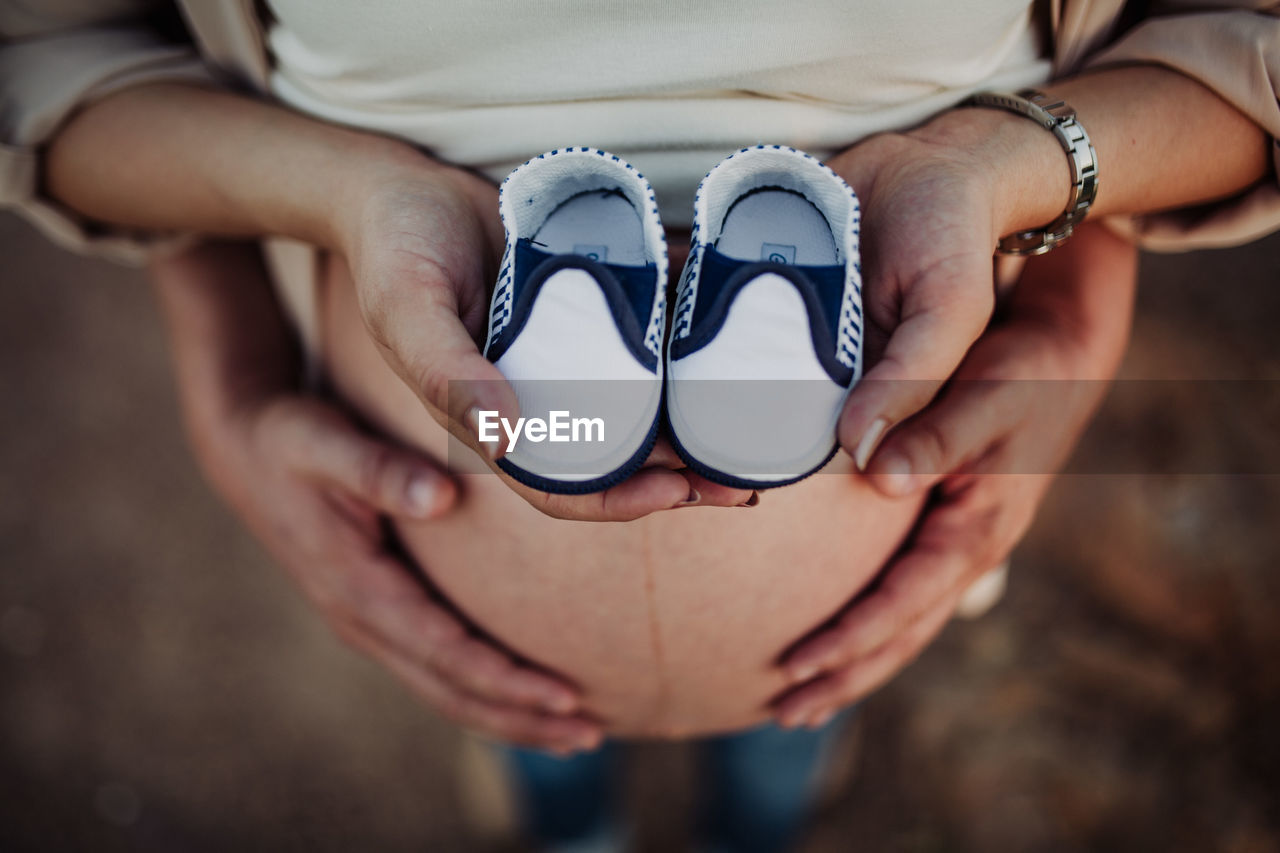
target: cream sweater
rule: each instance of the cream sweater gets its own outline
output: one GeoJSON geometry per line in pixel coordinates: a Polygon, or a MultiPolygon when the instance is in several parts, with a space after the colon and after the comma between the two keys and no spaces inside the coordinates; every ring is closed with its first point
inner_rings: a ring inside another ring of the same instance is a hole
{"type": "Polygon", "coordinates": [[[738,147],[759,142],[790,144],[823,158],[867,135],[918,123],[980,88],[1013,89],[1045,81],[1052,70],[1027,0],[878,0],[781,3],[758,0],[706,0],[696,3],[600,0],[587,6],[575,0],[486,0],[464,3],[393,1],[370,5],[333,0],[272,0],[267,45],[275,63],[269,85],[279,99],[312,116],[407,138],[451,162],[477,168],[499,181],[512,167],[545,150],[580,145],[604,148],[630,160],[652,181],[667,225],[688,225],[695,185],[712,165],[738,147]]]}
{"type": "MultiPolygon", "coordinates": [[[[681,89],[661,74],[679,70],[664,45],[682,44],[696,92],[746,103],[717,117],[697,108],[681,111],[683,132],[632,120],[630,147],[615,144],[624,113],[594,120],[588,139],[568,139],[572,127],[544,129],[512,127],[517,108],[493,139],[477,138],[450,79],[437,78],[433,106],[450,108],[421,143],[501,178],[506,166],[542,149],[571,144],[612,146],[664,180],[667,219],[672,224],[687,216],[688,186],[727,149],[773,136],[821,154],[877,129],[925,118],[930,87],[942,107],[979,85],[1021,85],[1014,49],[994,66],[980,64],[998,55],[1001,34],[1016,33],[1038,56],[1032,29],[1018,24],[1027,7],[984,0],[873,0],[834,7],[800,39],[800,28],[815,16],[792,3],[779,13],[770,6],[707,0],[658,8],[652,0],[567,2],[472,0],[453,11],[437,0],[363,2],[358,28],[376,27],[400,10],[423,4],[428,12],[403,12],[400,33],[385,38],[426,57],[437,75],[452,41],[438,34],[448,21],[470,21],[482,37],[462,41],[463,30],[452,31],[465,58],[488,62],[515,55],[553,57],[544,70],[628,78],[617,69],[642,67],[650,82],[668,80],[659,97],[674,109],[681,89]],[[588,12],[597,35],[605,20],[643,21],[620,41],[595,44],[588,62],[569,64],[563,49],[591,35],[578,21],[588,12]],[[825,75],[816,95],[791,83],[820,65],[872,74],[854,51],[839,52],[851,40],[886,60],[874,79],[825,75]],[[542,136],[482,157],[477,146],[536,131],[542,136]],[[914,92],[893,115],[879,99],[894,89],[914,92]],[[951,79],[921,71],[936,60],[967,76],[951,79]],[[704,136],[698,151],[690,129],[710,123],[719,137],[704,136]],[[873,10],[898,22],[897,30],[871,26],[873,10]],[[665,169],[661,159],[698,158],[697,166],[665,169]],[[718,129],[732,115],[747,117],[742,127],[718,129]],[[748,22],[752,20],[781,21],[772,29],[748,22]],[[737,61],[735,73],[724,74],[726,61],[737,61]],[[534,30],[559,40],[534,39],[534,30]]],[[[63,121],[84,103],[138,83],[161,81],[232,81],[259,94],[292,86],[309,93],[315,110],[357,109],[380,99],[377,87],[389,83],[371,64],[351,69],[346,94],[360,96],[345,104],[298,64],[274,71],[267,40],[297,41],[299,61],[320,46],[306,21],[328,9],[352,19],[336,0],[276,0],[276,23],[265,21],[256,0],[42,0],[38,3],[0,2],[0,209],[14,209],[67,247],[139,264],[168,237],[85,222],[46,196],[40,181],[42,151],[63,121]],[[151,25],[167,13],[181,13],[192,41],[151,25]]],[[[1280,228],[1280,5],[1274,0],[1149,0],[1142,18],[1126,21],[1127,0],[1041,0],[1055,76],[1116,63],[1149,62],[1171,67],[1199,81],[1244,112],[1274,137],[1275,174],[1246,192],[1216,204],[1107,221],[1152,248],[1165,250],[1238,244],[1280,228]]],[[[366,33],[355,28],[330,37],[349,46],[366,33]]],[[[534,68],[511,64],[510,75],[523,80],[534,68]]],[[[503,105],[476,104],[477,117],[503,105]]],[[[358,56],[320,51],[315,58],[358,56]]]]}

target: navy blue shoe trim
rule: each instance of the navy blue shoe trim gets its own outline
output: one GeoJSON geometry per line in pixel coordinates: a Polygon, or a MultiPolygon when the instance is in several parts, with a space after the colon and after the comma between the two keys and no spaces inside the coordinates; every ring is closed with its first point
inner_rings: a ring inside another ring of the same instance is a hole
{"type": "Polygon", "coordinates": [[[620,467],[603,476],[588,481],[563,481],[534,474],[509,462],[505,456],[497,460],[496,464],[505,473],[524,485],[540,491],[558,494],[584,494],[603,491],[624,481],[641,468],[655,446],[661,421],[661,413],[665,407],[660,404],[659,414],[655,417],[645,440],[635,454],[620,467]]]}
{"type": "Polygon", "coordinates": [[[754,262],[731,259],[707,245],[701,255],[702,266],[690,334],[671,342],[670,356],[674,361],[697,351],[711,342],[719,332],[739,291],[762,274],[775,273],[791,282],[800,294],[809,315],[811,339],[816,357],[832,380],[846,388],[853,380],[853,369],[837,361],[835,344],[840,300],[843,294],[845,271],[843,266],[812,266],[790,265],[773,262],[754,262]],[[714,299],[704,299],[704,287],[706,296],[714,292],[714,299]],[[834,311],[826,304],[833,303],[834,311]]]}
{"type": "Polygon", "coordinates": [[[497,362],[525,326],[538,293],[547,279],[559,270],[577,268],[587,271],[600,287],[621,336],[629,351],[644,367],[656,373],[658,364],[657,357],[644,343],[656,285],[656,265],[649,265],[640,267],[603,264],[580,255],[547,253],[532,247],[530,241],[523,239],[517,242],[515,263],[516,268],[513,285],[515,292],[511,316],[505,328],[488,346],[487,357],[492,362],[497,362]],[[644,308],[639,315],[637,309],[641,304],[644,308]],[[527,276],[522,275],[523,270],[529,270],[527,276]]]}
{"type": "Polygon", "coordinates": [[[840,449],[838,443],[834,445],[830,453],[815,467],[797,476],[782,480],[754,480],[733,475],[708,466],[696,458],[682,445],[676,432],[671,426],[668,418],[667,433],[671,443],[678,455],[690,470],[709,481],[732,488],[741,489],[765,490],[790,485],[801,481],[816,473],[828,464],[840,449]]]}

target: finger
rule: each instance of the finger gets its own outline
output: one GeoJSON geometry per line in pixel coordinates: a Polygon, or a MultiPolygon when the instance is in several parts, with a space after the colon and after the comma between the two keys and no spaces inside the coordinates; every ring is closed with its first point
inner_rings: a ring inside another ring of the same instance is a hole
{"type": "Polygon", "coordinates": [[[567,495],[539,492],[512,482],[512,486],[540,511],[559,519],[585,521],[631,521],[663,510],[699,506],[736,507],[758,505],[760,496],[752,490],[735,489],[714,483],[685,469],[674,471],[664,467],[651,467],[642,469],[620,484],[604,491],[585,495],[567,495]]]}
{"type": "Polygon", "coordinates": [[[381,290],[376,309],[366,309],[366,321],[389,363],[427,405],[443,415],[450,431],[474,449],[494,460],[504,453],[502,441],[479,443],[479,412],[492,411],[514,423],[520,411],[515,393],[497,368],[483,356],[459,316],[459,305],[453,288],[438,275],[433,278],[428,274],[426,280],[381,290]]]}
{"type": "Polygon", "coordinates": [[[291,400],[279,408],[282,429],[276,432],[279,452],[292,469],[306,476],[323,481],[389,515],[423,519],[440,515],[452,506],[457,496],[456,486],[432,460],[420,454],[364,434],[336,408],[321,401],[299,397],[291,400]]]}
{"type": "Polygon", "coordinates": [[[976,474],[944,480],[941,501],[928,508],[906,551],[892,562],[878,586],[843,612],[833,624],[805,640],[783,658],[782,664],[793,682],[802,682],[821,672],[835,669],[882,646],[942,598],[961,594],[980,575],[1005,559],[1031,523],[1035,507],[1051,479],[1049,475],[976,474]]]}
{"type": "MultiPolygon", "coordinates": [[[[450,640],[434,643],[422,660],[450,682],[482,698],[516,706],[539,709],[552,714],[563,715],[575,713],[579,707],[578,695],[568,684],[531,667],[519,665],[507,654],[483,639],[464,632],[450,640]]],[[[446,611],[435,605],[427,605],[411,622],[421,625],[432,619],[450,619],[446,611]]],[[[413,639],[400,634],[394,638],[402,644],[413,639]]],[[[424,633],[443,633],[424,629],[424,633]]]]}
{"type": "Polygon", "coordinates": [[[684,470],[683,473],[691,487],[699,496],[698,505],[703,506],[732,507],[754,507],[760,503],[760,495],[757,490],[736,488],[716,483],[690,470],[684,470]]]}
{"type": "Polygon", "coordinates": [[[644,467],[661,467],[676,470],[686,468],[686,463],[681,459],[669,440],[666,436],[660,433],[652,451],[644,463],[644,467]]]}
{"type": "Polygon", "coordinates": [[[754,490],[733,488],[715,483],[693,472],[679,456],[666,436],[660,435],[651,454],[645,463],[645,467],[661,467],[679,471],[685,478],[692,490],[698,494],[697,505],[706,506],[734,507],[739,506],[754,506],[759,503],[759,494],[754,490]]]}
{"type": "Polygon", "coordinates": [[[830,719],[837,709],[857,701],[885,684],[914,660],[945,626],[954,611],[959,596],[952,595],[937,603],[907,630],[869,656],[829,675],[805,685],[785,696],[775,707],[775,715],[783,727],[791,728],[802,725],[818,728],[830,719]]]}
{"type": "Polygon", "coordinates": [[[446,680],[482,698],[511,705],[537,709],[556,715],[574,714],[580,707],[576,692],[565,683],[530,667],[519,665],[508,655],[481,638],[465,635],[449,643],[434,646],[426,661],[446,680]]]}
{"type": "Polygon", "coordinates": [[[879,362],[867,372],[850,393],[840,419],[838,434],[842,446],[852,454],[859,469],[864,470],[879,441],[894,426],[925,407],[962,361],[971,344],[978,338],[990,317],[994,302],[991,257],[981,251],[970,251],[948,257],[932,265],[904,286],[904,308],[879,362]]]}
{"type": "Polygon", "coordinates": [[[959,379],[950,384],[930,407],[899,425],[883,441],[865,469],[871,484],[888,497],[905,497],[930,488],[945,476],[962,468],[987,454],[995,446],[1007,439],[1033,408],[1053,401],[1038,398],[1053,384],[1030,381],[959,379]]]}
{"type": "Polygon", "coordinates": [[[870,595],[854,604],[839,617],[834,624],[805,641],[785,658],[784,667],[793,683],[804,682],[823,672],[829,672],[849,664],[888,643],[914,623],[920,616],[957,587],[972,567],[970,556],[964,549],[952,547],[925,547],[917,544],[893,563],[879,585],[870,595]]]}
{"type": "Polygon", "coordinates": [[[531,489],[507,478],[509,484],[538,510],[553,517],[568,520],[593,521],[631,521],[661,510],[697,504],[700,497],[682,473],[661,467],[642,469],[623,482],[604,491],[581,495],[552,494],[531,489]]]}
{"type": "Polygon", "coordinates": [[[558,714],[573,713],[578,707],[578,693],[566,682],[531,667],[518,665],[508,654],[471,634],[458,618],[434,601],[402,565],[384,557],[366,562],[348,582],[351,619],[420,666],[435,669],[443,678],[480,697],[499,703],[542,709],[558,714]]]}
{"type": "Polygon", "coordinates": [[[375,636],[356,630],[347,638],[349,642],[379,662],[412,691],[449,720],[478,733],[510,743],[562,752],[595,749],[602,741],[602,733],[598,725],[582,718],[542,715],[530,710],[504,706],[467,693],[430,670],[424,668],[383,645],[375,636]]]}

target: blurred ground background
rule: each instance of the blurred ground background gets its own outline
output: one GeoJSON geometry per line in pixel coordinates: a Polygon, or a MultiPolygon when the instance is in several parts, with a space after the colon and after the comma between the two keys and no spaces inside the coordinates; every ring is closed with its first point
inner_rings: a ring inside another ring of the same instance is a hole
{"type": "MultiPolygon", "coordinates": [[[[12,217],[0,217],[0,477],[0,850],[470,850],[478,844],[465,825],[456,771],[460,740],[379,671],[341,646],[201,482],[181,437],[157,314],[140,274],[62,253],[12,217]]],[[[1016,552],[1009,594],[985,619],[952,625],[918,663],[866,704],[856,740],[856,770],[842,785],[812,839],[819,851],[1280,850],[1280,384],[1280,236],[1241,249],[1144,259],[1139,319],[1123,376],[1217,381],[1124,383],[1111,397],[1071,463],[1074,474],[1059,478],[1027,542],[1016,552]]],[[[632,783],[647,850],[678,846],[693,790],[688,748],[664,745],[638,748],[632,783]]]]}

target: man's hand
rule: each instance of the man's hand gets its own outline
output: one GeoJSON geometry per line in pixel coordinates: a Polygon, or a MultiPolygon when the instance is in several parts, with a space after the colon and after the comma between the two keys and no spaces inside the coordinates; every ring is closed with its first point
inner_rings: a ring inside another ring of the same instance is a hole
{"type": "Polygon", "coordinates": [[[890,496],[910,495],[936,485],[934,496],[905,550],[888,565],[876,584],[785,655],[782,663],[795,686],[777,700],[774,711],[784,725],[820,725],[839,709],[878,688],[914,659],[946,624],[963,594],[977,579],[1004,560],[1028,527],[1047,486],[1098,405],[1118,365],[1127,339],[1136,274],[1135,249],[1098,226],[1087,226],[1058,251],[1029,261],[1011,300],[1007,317],[977,342],[956,375],[932,406],[893,430],[867,469],[873,484],[890,496]]]}
{"type": "Polygon", "coordinates": [[[591,748],[600,741],[598,725],[576,716],[578,692],[561,678],[523,664],[502,649],[473,634],[386,545],[383,516],[425,520],[448,511],[456,496],[455,486],[430,458],[364,434],[336,406],[293,390],[298,364],[255,245],[212,243],[155,263],[153,272],[171,332],[182,403],[197,454],[206,475],[259,540],[286,569],[339,636],[386,667],[422,699],[460,725],[499,739],[560,751],[591,748]]]}
{"type": "Polygon", "coordinates": [[[452,483],[421,456],[365,436],[332,405],[302,396],[280,395],[246,409],[219,440],[203,442],[200,454],[206,470],[237,513],[291,576],[341,639],[384,666],[429,705],[459,725],[502,740],[563,751],[595,747],[600,735],[595,724],[572,716],[578,703],[575,689],[561,679],[519,663],[505,651],[476,636],[435,597],[402,559],[387,550],[383,514],[424,521],[450,509],[456,496],[452,483]]]}

